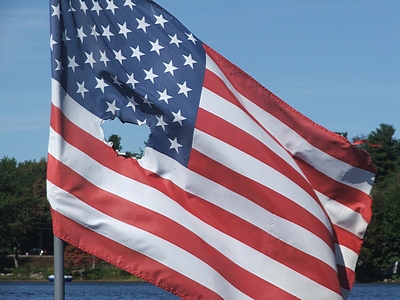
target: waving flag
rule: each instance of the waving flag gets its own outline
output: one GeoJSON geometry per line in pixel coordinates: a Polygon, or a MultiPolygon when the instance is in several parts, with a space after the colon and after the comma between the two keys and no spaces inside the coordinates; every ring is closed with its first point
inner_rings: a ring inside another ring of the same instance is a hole
{"type": "Polygon", "coordinates": [[[354,147],[345,139],[312,122],[263,87],[248,75],[207,46],[170,14],[152,1],[134,0],[51,0],[52,103],[47,182],[55,235],[68,242],[185,299],[341,299],[346,297],[354,279],[354,271],[363,236],[371,216],[371,201],[369,195],[375,172],[367,154],[354,147]],[[116,118],[127,123],[149,126],[151,133],[143,158],[139,160],[118,155],[105,141],[101,127],[102,121],[116,118]]]}

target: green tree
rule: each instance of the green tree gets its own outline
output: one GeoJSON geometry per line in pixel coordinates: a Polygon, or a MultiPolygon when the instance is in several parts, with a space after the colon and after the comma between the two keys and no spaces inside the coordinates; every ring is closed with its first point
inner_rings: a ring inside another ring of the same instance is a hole
{"type": "Polygon", "coordinates": [[[335,133],[340,135],[346,138],[348,138],[348,132],[344,131],[346,132],[335,132],[335,133]]]}
{"type": "Polygon", "coordinates": [[[380,199],[378,200],[383,203],[382,208],[382,230],[384,238],[384,243],[382,249],[382,253],[386,266],[391,266],[395,262],[400,260],[400,230],[399,232],[400,224],[400,173],[398,173],[386,178],[384,188],[379,195],[380,199]]]}
{"type": "Polygon", "coordinates": [[[111,134],[113,135],[110,135],[107,141],[112,144],[112,148],[117,151],[120,152],[122,149],[123,148],[121,144],[121,137],[115,134],[111,134]]]}
{"type": "Polygon", "coordinates": [[[1,243],[0,250],[3,253],[7,253],[14,252],[15,266],[18,267],[18,255],[22,249],[27,250],[33,247],[40,247],[37,243],[46,239],[52,239],[51,222],[49,208],[46,198],[46,162],[43,158],[40,162],[32,161],[26,161],[22,163],[17,163],[15,159],[11,159],[4,157],[0,162],[0,239],[1,243]]]}
{"type": "Polygon", "coordinates": [[[383,181],[385,177],[391,174],[395,171],[399,164],[400,152],[400,142],[394,136],[396,130],[393,125],[385,124],[380,124],[380,127],[370,133],[367,138],[369,145],[368,144],[364,147],[370,154],[373,162],[376,166],[378,170],[376,182],[383,181]],[[372,145],[380,145],[378,146],[370,146],[372,145]]]}
{"type": "Polygon", "coordinates": [[[13,250],[12,246],[14,237],[9,234],[10,232],[9,227],[13,226],[8,222],[12,222],[14,218],[9,216],[13,216],[12,209],[13,203],[16,203],[15,195],[17,188],[18,181],[17,178],[17,161],[12,158],[5,157],[0,160],[0,242],[0,251],[3,253],[8,253],[13,250]]]}
{"type": "Polygon", "coordinates": [[[27,232],[27,237],[21,245],[26,250],[35,247],[44,248],[51,251],[53,244],[52,223],[50,209],[47,199],[46,186],[46,178],[47,162],[43,159],[37,162],[35,161],[26,161],[18,165],[18,173],[21,178],[25,178],[24,187],[22,198],[30,213],[27,217],[27,221],[29,226],[27,232]]]}
{"type": "Polygon", "coordinates": [[[398,229],[400,225],[400,170],[399,166],[400,150],[400,142],[394,137],[395,129],[392,125],[384,124],[380,124],[380,127],[373,131],[365,138],[369,143],[360,146],[369,152],[373,162],[378,170],[376,181],[371,193],[373,200],[373,215],[365,236],[363,247],[360,254],[357,270],[357,279],[363,281],[374,281],[381,280],[385,276],[391,276],[391,268],[395,261],[400,261],[400,232],[398,229]]]}

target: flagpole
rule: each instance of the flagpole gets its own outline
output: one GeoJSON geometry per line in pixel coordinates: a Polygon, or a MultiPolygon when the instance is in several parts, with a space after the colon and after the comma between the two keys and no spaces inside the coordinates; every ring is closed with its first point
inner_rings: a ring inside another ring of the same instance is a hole
{"type": "Polygon", "coordinates": [[[54,299],[57,300],[64,300],[65,298],[65,293],[64,272],[64,242],[60,239],[58,237],[54,236],[54,299]]]}

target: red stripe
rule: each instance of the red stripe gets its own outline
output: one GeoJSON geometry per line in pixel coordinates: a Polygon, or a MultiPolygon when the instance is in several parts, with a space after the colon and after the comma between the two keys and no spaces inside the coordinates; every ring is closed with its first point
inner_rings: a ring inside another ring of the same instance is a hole
{"type": "MultiPolygon", "coordinates": [[[[288,261],[287,253],[291,253],[293,260],[290,267],[310,277],[335,291],[340,293],[337,288],[337,275],[332,273],[332,269],[323,263],[272,237],[250,224],[236,217],[221,209],[190,195],[186,195],[184,191],[179,190],[168,181],[161,184],[157,175],[147,176],[135,168],[134,163],[137,167],[135,160],[127,160],[121,157],[116,157],[112,150],[104,152],[103,155],[98,155],[98,151],[92,152],[104,143],[92,138],[88,135],[82,139],[76,136],[81,134],[85,136],[85,132],[78,133],[79,128],[74,129],[75,125],[64,119],[65,125],[64,134],[67,141],[72,142],[74,146],[95,157],[103,164],[117,172],[121,173],[126,176],[142,182],[147,178],[146,184],[160,189],[169,196],[177,201],[187,210],[212,226],[262,252],[283,263],[288,261]],[[73,141],[70,141],[70,131],[75,133],[73,141]],[[221,223],[221,216],[226,216],[228,220],[221,223]],[[323,273],[331,275],[320,277],[321,269],[323,273]],[[249,232],[255,232],[255,235],[249,235],[249,232]],[[237,223],[237,226],[230,226],[237,223]],[[284,248],[288,248],[286,253],[284,248]],[[225,226],[225,224],[230,224],[229,226],[225,226]]],[[[71,175],[67,175],[68,180],[71,180],[71,175]]],[[[76,181],[82,183],[82,178],[76,181]]],[[[114,207],[121,209],[119,205],[114,207]]],[[[60,167],[61,170],[66,167],[60,167]]]]}
{"type": "Polygon", "coordinates": [[[350,232],[338,226],[334,225],[335,241],[337,243],[346,247],[350,249],[359,255],[363,241],[362,239],[350,232]]]}
{"type": "Polygon", "coordinates": [[[166,266],[142,254],[132,250],[76,223],[56,211],[52,210],[53,226],[54,234],[65,241],[114,265],[126,271],[184,299],[191,299],[204,297],[204,299],[223,299],[211,290],[166,266]]]}
{"type": "Polygon", "coordinates": [[[352,287],[355,280],[355,277],[356,275],[354,271],[341,265],[338,265],[338,273],[343,275],[339,277],[340,283],[343,288],[349,291],[350,291],[352,287]]]}
{"type": "MultiPolygon", "coordinates": [[[[370,172],[375,173],[376,171],[367,153],[354,148],[345,138],[334,133],[317,124],[297,111],[268,90],[247,74],[209,47],[204,44],[205,51],[214,61],[227,77],[236,90],[258,106],[274,116],[300,135],[314,146],[328,154],[351,165],[361,168],[370,172]]],[[[206,86],[214,91],[218,91],[219,85],[214,90],[212,86],[206,86]]]]}
{"type": "MultiPolygon", "coordinates": [[[[346,247],[352,250],[359,255],[363,241],[363,240],[354,235],[348,231],[335,225],[334,228],[335,238],[338,244],[346,247]]],[[[337,264],[338,273],[339,275],[339,279],[341,287],[349,291],[350,291],[353,285],[355,278],[355,271],[354,271],[347,267],[339,264],[337,264]]]]}

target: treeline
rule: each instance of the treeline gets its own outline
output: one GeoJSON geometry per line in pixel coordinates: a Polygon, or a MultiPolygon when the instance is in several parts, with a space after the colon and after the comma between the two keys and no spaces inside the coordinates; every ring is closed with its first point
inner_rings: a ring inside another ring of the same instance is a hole
{"type": "MultiPolygon", "coordinates": [[[[369,152],[378,172],[371,194],[373,201],[373,215],[365,236],[364,244],[359,257],[357,268],[357,280],[361,282],[377,281],[389,278],[397,279],[397,262],[400,262],[400,141],[394,137],[395,129],[392,125],[383,124],[366,136],[362,135],[352,138],[352,143],[360,139],[366,142],[357,146],[369,152]]],[[[52,253],[53,245],[50,210],[46,197],[46,160],[18,162],[13,158],[4,157],[0,162],[0,254],[15,254],[16,266],[18,265],[18,255],[23,254],[30,249],[38,247],[46,249],[48,253],[52,253]]],[[[113,143],[114,149],[121,151],[121,137],[113,135],[107,140],[113,143]]],[[[140,157],[142,154],[127,152],[126,156],[140,157]]],[[[340,133],[346,136],[346,133],[340,133]]]]}
{"type": "Polygon", "coordinates": [[[49,207],[46,198],[46,169],[47,165],[46,160],[18,162],[13,158],[4,157],[0,162],[0,254],[9,254],[13,253],[15,256],[15,266],[18,267],[18,255],[23,254],[31,249],[36,247],[45,248],[51,250],[53,241],[51,217],[49,207]]]}
{"type": "Polygon", "coordinates": [[[398,274],[400,270],[397,266],[400,261],[400,155],[400,140],[394,138],[395,129],[392,125],[382,124],[378,128],[367,136],[362,136],[357,138],[367,140],[369,144],[363,144],[361,147],[368,151],[378,171],[371,194],[373,201],[373,215],[365,236],[363,247],[358,260],[357,270],[357,279],[362,282],[378,281],[386,279],[393,279],[398,280],[398,274]]]}

